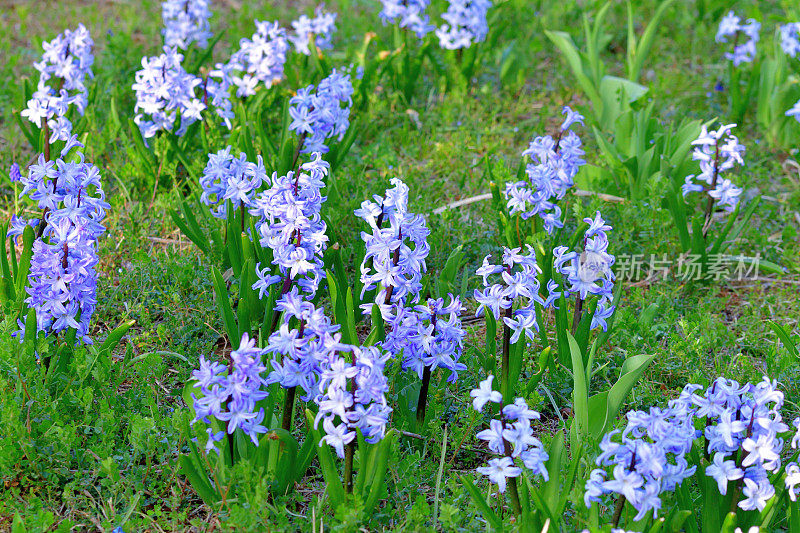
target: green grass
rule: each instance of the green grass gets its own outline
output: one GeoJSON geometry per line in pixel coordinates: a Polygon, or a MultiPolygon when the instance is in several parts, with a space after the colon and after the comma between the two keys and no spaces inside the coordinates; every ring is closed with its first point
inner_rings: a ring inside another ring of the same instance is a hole
{"type": "MultiPolygon", "coordinates": [[[[312,516],[329,528],[345,531],[355,528],[356,516],[332,516],[324,503],[324,482],[313,467],[298,491],[270,500],[264,481],[250,479],[252,501],[239,501],[226,511],[206,507],[178,470],[176,457],[184,443],[181,429],[189,417],[180,394],[200,354],[219,354],[230,348],[215,304],[208,262],[174,226],[168,212],[178,204],[171,183],[186,178],[165,170],[155,205],[149,206],[151,185],[130,160],[127,143],[108,121],[111,97],[124,117],[132,113],[134,98],[129,86],[143,54],[156,54],[161,44],[159,2],[75,2],[14,4],[0,13],[0,168],[16,161],[25,166],[34,155],[11,116],[18,111],[20,79],[34,77],[41,42],[82,21],[96,41],[96,104],[87,113],[98,131],[90,133],[85,156],[100,168],[111,206],[100,246],[101,267],[93,334],[99,337],[125,319],[136,320],[110,367],[54,408],[33,405],[34,449],[18,449],[14,436],[26,431],[13,407],[22,395],[10,370],[14,363],[0,359],[0,427],[16,428],[7,436],[0,435],[0,530],[9,529],[17,512],[31,530],[110,529],[125,520],[125,530],[201,530],[209,526],[245,530],[309,530],[312,516]],[[114,391],[102,384],[119,383],[114,391]]],[[[544,29],[564,30],[578,36],[581,16],[592,2],[518,2],[499,23],[507,28],[500,43],[513,42],[520,51],[519,86],[500,87],[496,57],[490,54],[468,89],[443,93],[436,75],[428,68],[410,108],[384,84],[372,96],[361,137],[327,186],[331,241],[351,249],[361,227],[351,212],[365,199],[384,190],[389,178],[400,177],[411,187],[411,209],[422,213],[490,190],[485,161],[490,160],[504,180],[531,138],[554,130],[562,105],[588,105],[558,53],[542,33],[544,29]]],[[[765,323],[771,319],[798,335],[800,314],[800,179],[794,146],[769,147],[751,119],[737,131],[747,148],[747,166],[734,178],[749,198],[762,194],[760,209],[731,249],[733,254],[760,255],[788,269],[782,279],[690,285],[674,280],[624,284],[615,327],[592,386],[598,390],[613,382],[625,357],[645,353],[657,356],[628,399],[629,408],[645,408],[674,396],[688,381],[706,384],[719,375],[752,382],[766,374],[781,381],[792,415],[800,412],[798,366],[765,323]],[[656,305],[652,320],[642,320],[644,309],[656,305]]],[[[439,499],[439,527],[452,532],[483,529],[481,516],[459,484],[458,475],[472,471],[484,459],[473,434],[482,421],[470,411],[468,391],[483,377],[476,355],[483,342],[483,327],[475,326],[468,337],[464,360],[469,368],[454,386],[435,386],[426,441],[407,437],[394,449],[388,476],[388,497],[369,522],[369,530],[426,530],[435,527],[430,520],[444,427],[448,428],[446,465],[439,499]]],[[[721,52],[712,41],[717,19],[710,15],[697,21],[694,1],[666,16],[642,75],[658,115],[664,122],[719,117],[725,122],[726,100],[712,87],[723,74],[721,52]]],[[[678,237],[668,213],[660,208],[664,183],[651,183],[643,201],[615,203],[592,197],[570,202],[570,220],[601,210],[613,227],[611,252],[677,257],[678,237]]],[[[469,273],[502,244],[491,201],[482,201],[429,217],[431,252],[428,268],[438,272],[454,247],[463,244],[469,273]]],[[[311,12],[310,2],[229,2],[214,2],[213,30],[226,32],[215,53],[222,60],[239,37],[253,33],[252,18],[279,19],[286,26],[299,11],[311,12]]],[[[388,35],[370,1],[331,2],[327,7],[340,13],[334,61],[359,44],[366,30],[388,35]]],[[[566,373],[554,373],[543,382],[553,398],[536,393],[532,400],[543,413],[544,441],[570,412],[571,381],[566,373]]],[[[624,70],[625,12],[620,6],[613,8],[607,25],[610,40],[602,55],[615,75],[624,70]]],[[[14,212],[14,189],[0,176],[0,219],[14,212]]],[[[581,129],[589,164],[604,165],[592,135],[581,129]]],[[[0,326],[0,352],[12,353],[11,323],[0,326]]],[[[761,15],[780,13],[780,2],[762,2],[761,15]]],[[[650,14],[656,2],[649,1],[638,10],[650,14]]],[[[620,195],[609,183],[601,192],[620,195]]],[[[393,384],[397,391],[405,384],[401,375],[393,384]]]]}

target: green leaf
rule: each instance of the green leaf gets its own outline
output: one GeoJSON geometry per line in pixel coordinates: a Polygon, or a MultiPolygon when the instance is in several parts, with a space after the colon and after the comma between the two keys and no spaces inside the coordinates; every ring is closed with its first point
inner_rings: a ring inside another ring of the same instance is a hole
{"type": "Polygon", "coordinates": [[[589,409],[588,386],[582,353],[574,337],[568,331],[566,334],[570,352],[572,365],[573,387],[573,407],[575,416],[573,422],[578,442],[585,442],[589,435],[589,409]]]}
{"type": "Polygon", "coordinates": [[[784,346],[791,355],[795,357],[800,357],[800,354],[797,347],[790,337],[786,329],[775,322],[768,319],[767,323],[776,334],[784,346]]]}
{"type": "Polygon", "coordinates": [[[326,482],[326,489],[333,509],[335,510],[345,502],[345,490],[337,469],[329,446],[322,442],[322,435],[319,429],[314,428],[314,415],[310,410],[306,409],[306,419],[308,428],[311,430],[314,440],[318,446],[318,456],[323,475],[326,482]]]}
{"type": "Polygon", "coordinates": [[[483,516],[495,531],[503,531],[503,525],[502,520],[488,504],[481,493],[473,483],[467,476],[462,476],[460,479],[467,490],[473,501],[473,502],[478,508],[483,516]]]}
{"type": "Polygon", "coordinates": [[[599,88],[594,85],[586,73],[582,58],[571,36],[565,32],[545,30],[545,34],[561,52],[581,88],[590,100],[596,116],[601,116],[602,112],[603,101],[599,92],[599,88]]]}
{"type": "Polygon", "coordinates": [[[227,288],[219,269],[212,267],[212,274],[215,296],[217,301],[217,305],[221,315],[226,332],[232,345],[237,345],[241,337],[240,332],[230,304],[227,288]]]}
{"type": "Polygon", "coordinates": [[[620,376],[615,384],[608,391],[594,395],[589,400],[589,410],[592,414],[590,430],[590,435],[594,442],[601,437],[609,428],[610,424],[615,420],[623,403],[633,387],[656,356],[643,354],[626,359],[620,371],[620,376]]]}

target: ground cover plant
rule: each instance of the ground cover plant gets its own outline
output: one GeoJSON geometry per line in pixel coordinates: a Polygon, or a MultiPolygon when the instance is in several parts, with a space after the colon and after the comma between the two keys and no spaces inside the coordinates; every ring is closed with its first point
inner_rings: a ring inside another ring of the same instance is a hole
{"type": "Polygon", "coordinates": [[[800,532],[800,379],[800,144],[800,10],[792,2],[504,0],[339,0],[329,3],[170,0],[98,3],[11,3],[0,12],[0,476],[0,531],[473,531],[800,532]]]}

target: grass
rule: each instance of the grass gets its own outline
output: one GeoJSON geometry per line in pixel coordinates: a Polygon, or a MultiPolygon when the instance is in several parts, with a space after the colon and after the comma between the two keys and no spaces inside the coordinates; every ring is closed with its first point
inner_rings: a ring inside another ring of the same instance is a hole
{"type": "MultiPolygon", "coordinates": [[[[70,404],[43,410],[33,424],[44,428],[34,441],[37,450],[16,449],[10,436],[0,448],[3,490],[0,494],[0,530],[7,530],[18,512],[30,530],[109,529],[124,522],[126,530],[308,530],[312,516],[325,527],[345,531],[356,527],[356,514],[331,517],[324,505],[324,484],[313,468],[299,490],[281,498],[267,499],[265,483],[251,479],[253,501],[239,501],[223,514],[205,505],[178,471],[176,459],[188,417],[180,394],[200,354],[222,353],[229,348],[214,301],[209,264],[173,225],[169,214],[179,194],[170,191],[172,180],[186,179],[165,170],[155,204],[149,205],[150,184],[130,160],[124,135],[108,122],[111,97],[124,116],[132,112],[134,98],[129,86],[143,54],[155,54],[160,46],[158,2],[13,3],[0,17],[0,168],[16,161],[26,165],[34,155],[11,116],[18,111],[19,80],[34,77],[41,42],[82,21],[96,41],[96,102],[88,117],[99,127],[88,140],[86,158],[100,167],[111,206],[100,251],[101,263],[94,334],[101,336],[124,319],[136,320],[109,369],[93,369],[95,379],[117,384],[112,394],[85,385],[70,404]],[[54,424],[65,409],[71,412],[72,426],[54,424]]],[[[491,161],[501,180],[515,168],[530,138],[554,130],[561,105],[587,106],[559,55],[543,35],[542,29],[565,29],[577,35],[581,13],[592,12],[586,2],[516,2],[512,18],[495,21],[509,28],[504,38],[519,49],[519,85],[500,87],[496,57],[490,55],[468,90],[443,93],[436,75],[427,71],[411,107],[384,85],[372,96],[361,137],[328,185],[331,241],[350,248],[360,228],[351,213],[364,199],[383,190],[389,178],[399,176],[411,187],[411,210],[423,213],[490,190],[485,160],[491,161]]],[[[735,177],[748,199],[760,194],[764,198],[754,218],[734,244],[733,253],[760,256],[788,268],[780,279],[689,285],[670,279],[624,284],[616,325],[593,385],[598,389],[612,382],[626,356],[654,353],[657,358],[629,397],[628,408],[649,406],[674,396],[687,382],[707,383],[718,375],[757,381],[765,373],[781,381],[793,414],[800,412],[798,361],[792,360],[765,323],[770,319],[799,333],[800,174],[794,146],[769,146],[751,120],[738,130],[748,150],[746,168],[735,177]]],[[[482,422],[469,409],[469,391],[483,377],[477,358],[484,332],[478,325],[470,332],[464,357],[469,368],[454,386],[436,387],[426,439],[403,439],[390,460],[387,500],[370,520],[370,529],[473,531],[483,527],[479,514],[459,484],[458,476],[476,468],[484,459],[473,435],[482,422]],[[445,424],[449,435],[436,524],[430,521],[445,424]]],[[[726,114],[725,96],[712,88],[723,73],[719,50],[713,42],[716,20],[712,15],[696,21],[696,5],[666,16],[643,73],[658,117],[667,122],[686,117],[705,120],[726,114]]],[[[677,258],[677,235],[665,210],[660,209],[663,183],[653,182],[642,201],[614,203],[591,197],[570,203],[571,219],[601,210],[613,228],[613,253],[677,258]]],[[[468,274],[501,245],[491,201],[482,201],[430,216],[431,270],[437,272],[455,246],[464,245],[468,274]]],[[[214,3],[214,29],[226,32],[215,53],[222,58],[239,37],[252,33],[252,19],[279,19],[285,26],[300,12],[311,12],[313,3],[278,2],[274,5],[230,1],[214,3]]],[[[340,50],[356,47],[367,30],[387,35],[369,1],[330,2],[329,8],[341,14],[333,59],[344,59],[340,50]]],[[[570,412],[571,380],[557,373],[545,381],[550,396],[534,394],[544,418],[542,436],[546,440],[570,412]]],[[[613,8],[603,57],[614,73],[622,73],[625,41],[624,8],[613,8]]],[[[19,415],[10,409],[21,393],[5,373],[12,365],[2,363],[0,427],[19,427],[19,415]]],[[[0,176],[0,219],[14,211],[14,189],[0,176]]],[[[593,137],[581,131],[590,165],[604,165],[593,137]]],[[[11,352],[10,323],[0,327],[0,352],[11,352]]],[[[779,13],[780,2],[762,2],[762,15],[779,13]]],[[[393,385],[397,391],[408,385],[399,374],[393,385]]],[[[643,2],[639,12],[650,13],[655,2],[643,2]]],[[[621,194],[608,184],[602,193],[621,194]]]]}

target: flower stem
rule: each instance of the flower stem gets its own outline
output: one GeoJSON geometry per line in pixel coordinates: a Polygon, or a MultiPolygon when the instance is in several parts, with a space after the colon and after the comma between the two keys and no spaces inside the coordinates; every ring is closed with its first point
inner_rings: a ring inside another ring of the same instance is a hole
{"type": "Polygon", "coordinates": [[[431,374],[431,366],[425,366],[423,373],[416,414],[417,424],[417,429],[418,429],[424,426],[426,415],[426,407],[431,374]]]}
{"type": "Polygon", "coordinates": [[[296,394],[296,387],[291,387],[287,389],[284,402],[281,427],[288,432],[291,428],[294,402],[296,394]]]}
{"type": "Polygon", "coordinates": [[[575,336],[582,317],[583,308],[584,300],[578,296],[576,302],[574,311],[573,320],[571,331],[572,335],[575,336]]]}
{"type": "Polygon", "coordinates": [[[346,493],[351,495],[353,491],[353,463],[355,448],[355,439],[346,445],[345,452],[345,456],[344,477],[346,493]]]}
{"type": "MultiPolygon", "coordinates": [[[[509,325],[504,322],[504,331],[502,352],[501,381],[501,391],[503,395],[503,401],[506,402],[510,399],[511,394],[510,373],[510,347],[511,329],[509,325]]],[[[513,303],[508,309],[504,310],[503,317],[511,319],[513,316],[513,303]]]]}
{"type": "MultiPolygon", "coordinates": [[[[508,480],[508,493],[510,498],[512,509],[516,516],[521,517],[521,505],[520,503],[516,477],[510,477],[508,480]]],[[[507,457],[512,457],[512,448],[510,442],[503,438],[504,452],[507,457]]]]}
{"type": "Polygon", "coordinates": [[[617,527],[621,518],[622,512],[624,508],[626,500],[625,496],[621,495],[618,498],[616,503],[615,510],[612,520],[613,527],[617,527]]]}

